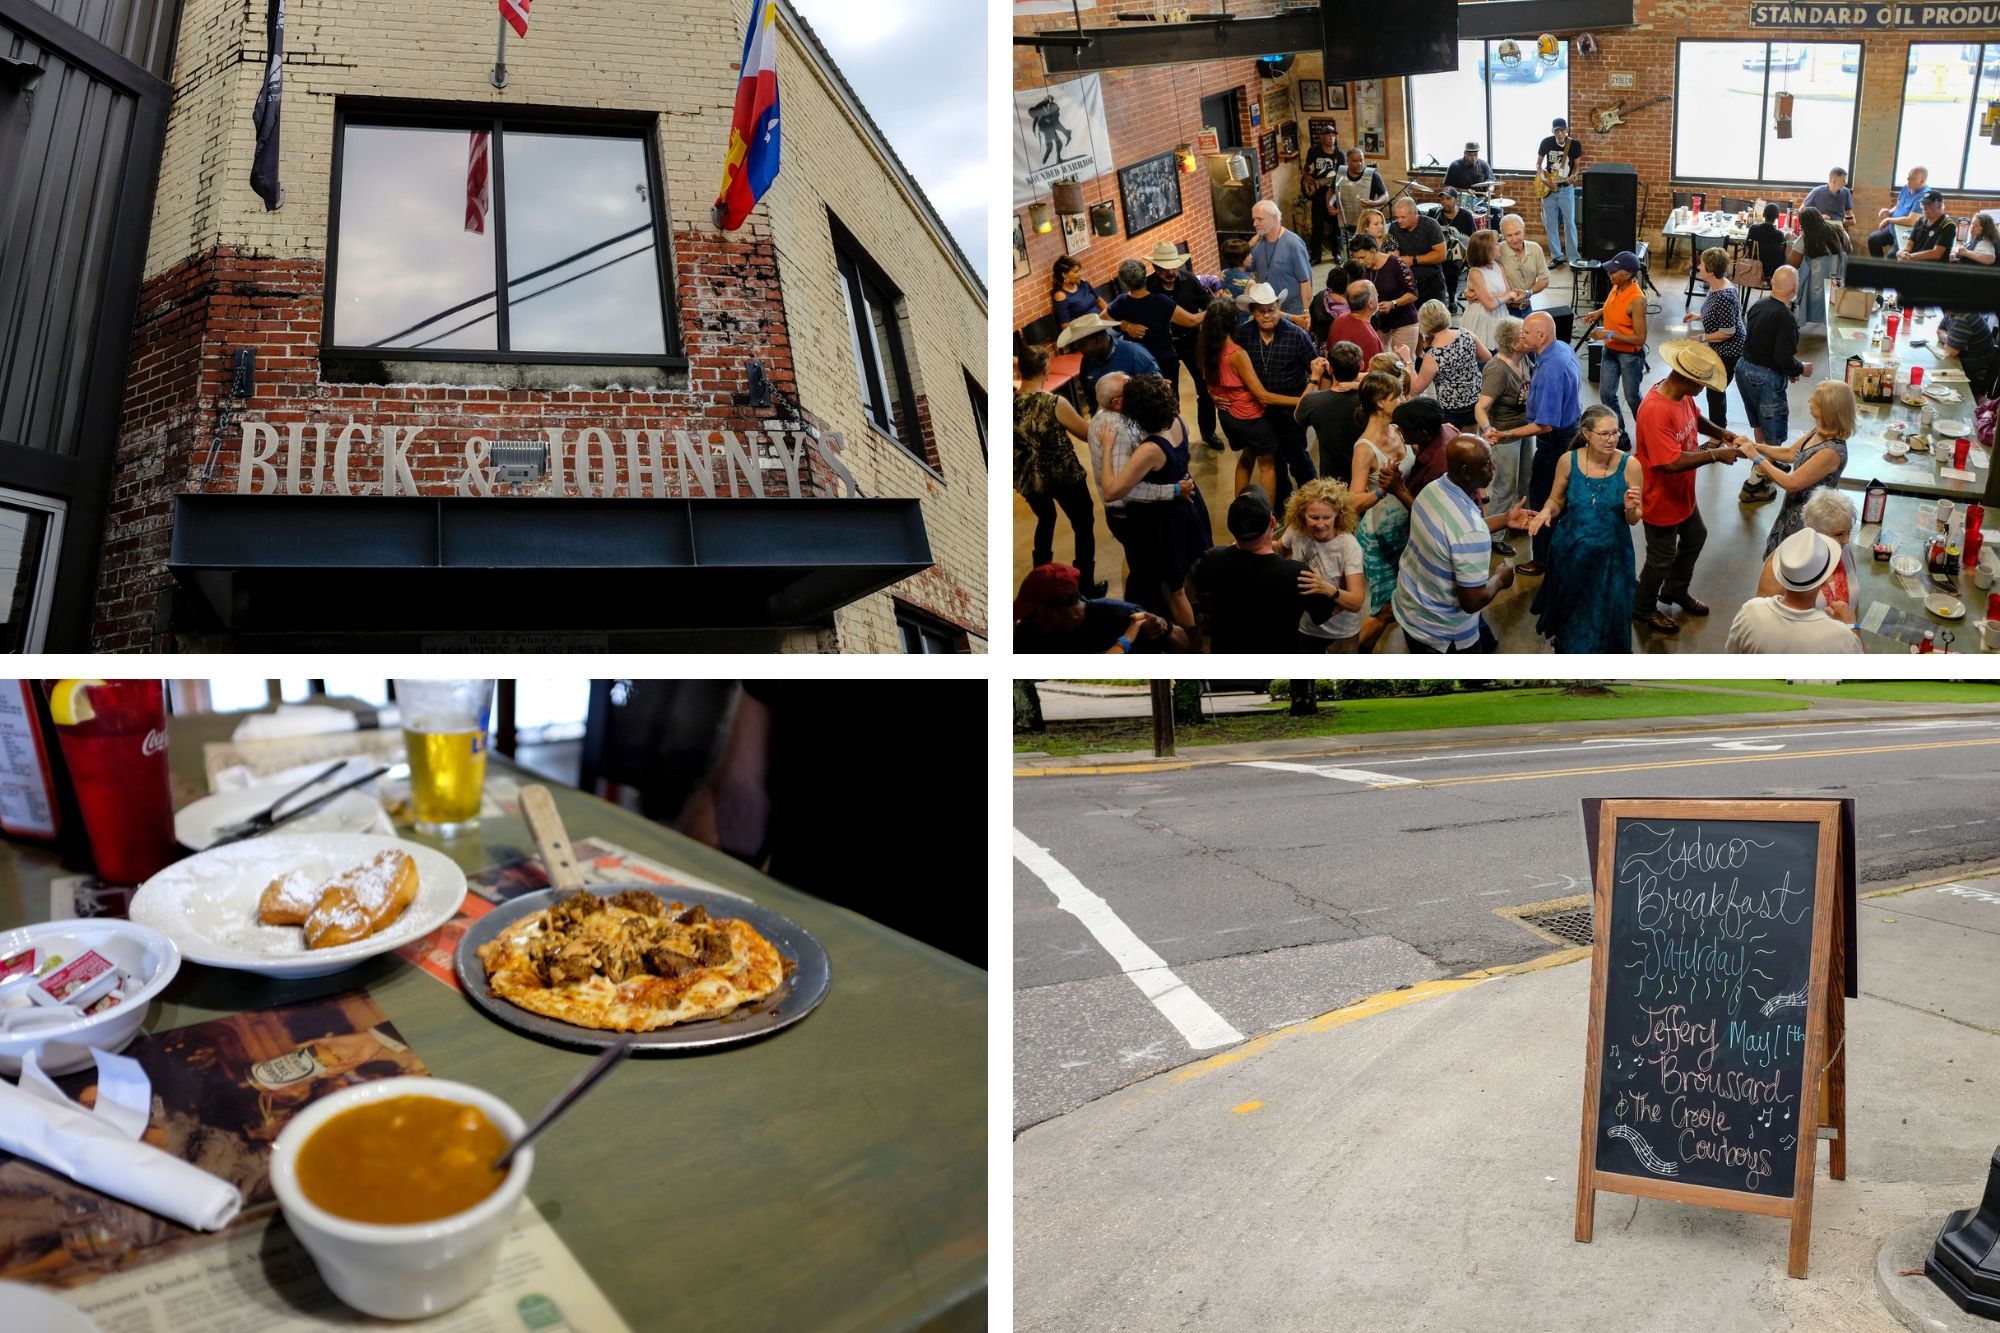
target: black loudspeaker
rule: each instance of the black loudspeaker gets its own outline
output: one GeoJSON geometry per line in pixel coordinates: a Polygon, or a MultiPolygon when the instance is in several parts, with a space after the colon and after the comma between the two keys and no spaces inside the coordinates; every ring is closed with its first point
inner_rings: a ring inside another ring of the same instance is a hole
{"type": "Polygon", "coordinates": [[[1213,192],[1212,198],[1215,229],[1222,234],[1250,233],[1254,231],[1251,212],[1258,198],[1246,184],[1232,182],[1213,192]]]}
{"type": "Polygon", "coordinates": [[[1567,305],[1547,307],[1544,312],[1550,315],[1555,325],[1557,340],[1564,343],[1572,342],[1574,327],[1573,309],[1567,305]]]}
{"type": "Polygon", "coordinates": [[[1578,220],[1582,258],[1600,261],[1608,260],[1621,251],[1637,250],[1638,181],[1634,168],[1628,164],[1603,163],[1588,167],[1582,174],[1581,214],[1578,220]]]}

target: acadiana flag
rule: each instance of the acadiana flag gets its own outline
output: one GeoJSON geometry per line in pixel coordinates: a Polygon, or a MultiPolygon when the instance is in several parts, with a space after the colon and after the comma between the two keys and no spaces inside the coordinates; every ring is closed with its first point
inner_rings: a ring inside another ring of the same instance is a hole
{"type": "Polygon", "coordinates": [[[719,229],[727,231],[738,228],[778,174],[780,163],[780,118],[775,53],[776,0],[754,0],[746,37],[723,180],[712,214],[719,229]]]}
{"type": "Polygon", "coordinates": [[[529,23],[529,12],[532,0],[499,0],[499,8],[501,16],[520,38],[526,38],[529,23]]]}

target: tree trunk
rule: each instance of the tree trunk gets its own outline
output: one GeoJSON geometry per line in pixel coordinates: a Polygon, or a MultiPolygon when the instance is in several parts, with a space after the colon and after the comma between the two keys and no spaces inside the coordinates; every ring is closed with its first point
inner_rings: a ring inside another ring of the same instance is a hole
{"type": "Polygon", "coordinates": [[[1015,733],[1043,733],[1046,728],[1038,693],[1033,681],[1016,679],[1013,686],[1014,728],[1015,733]]]}
{"type": "Polygon", "coordinates": [[[1611,695],[1612,691],[1604,680],[1585,680],[1579,679],[1565,682],[1562,687],[1561,693],[1571,697],[1599,697],[1611,695]]]}
{"type": "Polygon", "coordinates": [[[1206,721],[1202,708],[1201,686],[1199,680],[1175,680],[1173,684],[1174,696],[1174,718],[1177,726],[1200,725],[1206,721]]]}
{"type": "Polygon", "coordinates": [[[1307,717],[1316,715],[1317,707],[1315,696],[1315,680],[1294,678],[1289,681],[1289,715],[1295,717],[1307,717]]]}

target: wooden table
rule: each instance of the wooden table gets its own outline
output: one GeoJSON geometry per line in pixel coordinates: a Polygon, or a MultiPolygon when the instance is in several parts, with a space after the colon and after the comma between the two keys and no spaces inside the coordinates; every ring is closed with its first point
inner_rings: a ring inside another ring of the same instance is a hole
{"type": "MultiPolygon", "coordinates": [[[[1915,431],[1921,408],[1904,405],[1900,400],[1890,403],[1857,403],[1857,429],[1848,446],[1848,460],[1841,483],[1843,489],[1863,490],[1871,479],[1880,479],[1894,494],[1977,503],[1985,490],[1990,452],[1975,441],[1970,451],[1970,480],[1942,477],[1934,453],[1911,453],[1900,461],[1886,455],[1887,429],[1893,423],[1915,431]]],[[[1893,354],[1868,350],[1865,321],[1834,319],[1830,325],[1826,366],[1815,365],[1814,379],[1845,377],[1848,358],[1859,354],[1867,365],[1880,366],[1893,358],[1904,371],[1913,364],[1924,368],[1926,385],[1940,381],[1960,391],[1963,401],[1953,405],[1925,399],[1937,419],[1972,422],[1974,403],[1956,361],[1936,354],[1937,318],[1934,312],[1898,336],[1893,354]],[[1926,340],[1926,347],[1913,347],[1912,338],[1926,340]]],[[[1949,450],[1949,441],[1940,435],[1937,442],[1949,450]]]]}
{"type": "MultiPolygon", "coordinates": [[[[1961,573],[1958,592],[1968,611],[1963,619],[1949,622],[1926,611],[1921,598],[1908,592],[1886,562],[1873,561],[1872,546],[1884,532],[1907,539],[1913,534],[1918,509],[1925,503],[1913,497],[1892,495],[1885,509],[1883,524],[1859,526],[1851,547],[1857,565],[1861,616],[1866,625],[1869,604],[1879,602],[1920,624],[1920,628],[1930,628],[1941,637],[1947,630],[1953,635],[1952,652],[1984,653],[1977,628],[1991,591],[1976,586],[1969,566],[1961,573]]],[[[1863,630],[1864,645],[1869,653],[1908,651],[1909,644],[1904,639],[1863,630]]],[[[1927,577],[1922,578],[1924,588],[1931,590],[1927,577]]]]}
{"type": "MultiPolygon", "coordinates": [[[[557,786],[553,794],[573,840],[597,837],[747,895],[801,923],[831,955],[832,990],[803,1022],[768,1039],[702,1056],[632,1058],[539,1143],[530,1197],[632,1328],[983,1327],[987,1278],[987,974],[870,921],[783,885],[718,852],[590,795],[557,786]]],[[[149,1032],[359,987],[368,990],[433,1074],[486,1087],[531,1119],[594,1055],[550,1046],[498,1024],[437,980],[390,954],[331,978],[285,983],[189,963],[148,1015],[149,1032]]],[[[51,852],[0,841],[0,927],[44,918],[50,880],[64,873],[51,852]]],[[[534,853],[526,823],[510,814],[450,843],[398,828],[399,836],[438,848],[469,872],[534,853]]],[[[172,721],[170,750],[178,801],[201,787],[200,743],[227,738],[238,717],[202,715],[172,721]]],[[[495,755],[488,772],[537,780],[495,755]]]]}

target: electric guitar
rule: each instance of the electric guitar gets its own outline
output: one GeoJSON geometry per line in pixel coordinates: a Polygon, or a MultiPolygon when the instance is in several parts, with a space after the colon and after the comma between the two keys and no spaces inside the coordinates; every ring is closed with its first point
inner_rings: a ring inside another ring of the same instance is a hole
{"type": "Polygon", "coordinates": [[[1630,106],[1621,102],[1594,109],[1589,113],[1593,128],[1599,133],[1607,133],[1625,122],[1626,116],[1651,105],[1669,100],[1672,94],[1662,94],[1630,106]]]}
{"type": "Polygon", "coordinates": [[[1537,199],[1545,198],[1555,190],[1574,183],[1574,172],[1562,170],[1552,171],[1546,169],[1548,160],[1558,160],[1566,167],[1570,161],[1566,148],[1559,148],[1544,161],[1542,169],[1538,169],[1535,179],[1537,199]]]}

